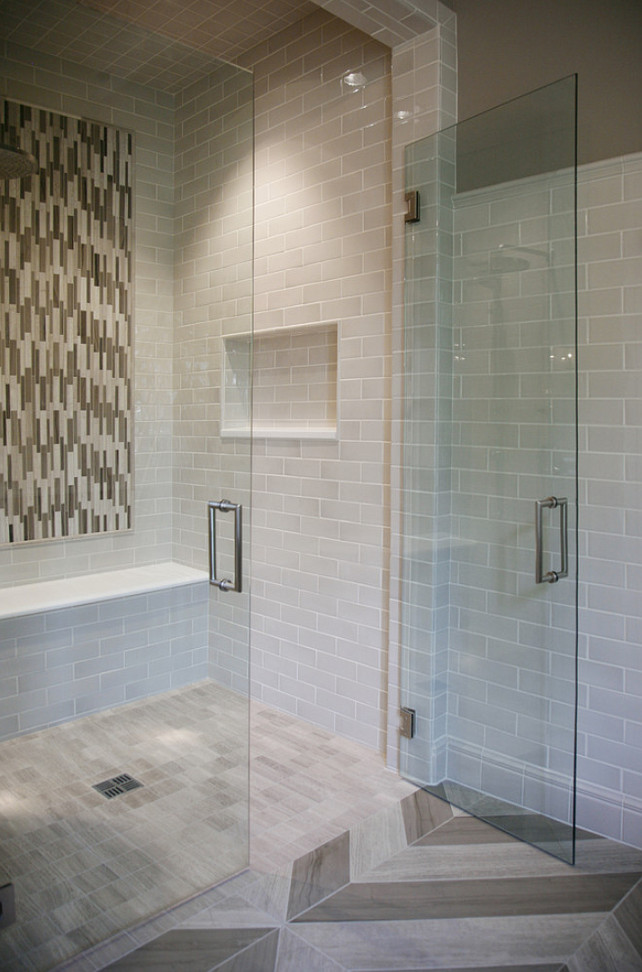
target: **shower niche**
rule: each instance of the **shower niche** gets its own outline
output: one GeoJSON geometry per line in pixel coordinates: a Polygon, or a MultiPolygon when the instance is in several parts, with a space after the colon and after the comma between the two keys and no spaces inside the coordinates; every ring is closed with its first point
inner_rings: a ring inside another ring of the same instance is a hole
{"type": "Polygon", "coordinates": [[[336,321],[268,329],[250,334],[231,334],[223,337],[224,359],[224,397],[222,411],[221,435],[228,437],[247,437],[252,434],[258,438],[336,439],[338,417],[339,327],[336,321]],[[250,388],[250,377],[253,373],[253,389],[250,388]]]}

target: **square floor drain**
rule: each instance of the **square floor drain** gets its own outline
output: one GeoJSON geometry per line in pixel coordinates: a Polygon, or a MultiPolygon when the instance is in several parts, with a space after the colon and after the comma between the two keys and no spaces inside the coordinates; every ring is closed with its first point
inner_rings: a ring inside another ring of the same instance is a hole
{"type": "Polygon", "coordinates": [[[111,799],[126,792],[139,788],[143,786],[141,782],[135,779],[128,774],[122,774],[94,785],[92,788],[104,795],[107,799],[111,799]]]}

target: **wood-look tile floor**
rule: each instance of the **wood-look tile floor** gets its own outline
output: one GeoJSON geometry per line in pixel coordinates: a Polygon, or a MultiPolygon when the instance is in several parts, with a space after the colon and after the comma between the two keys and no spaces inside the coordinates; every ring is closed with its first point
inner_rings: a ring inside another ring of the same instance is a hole
{"type": "Polygon", "coordinates": [[[464,972],[634,972],[642,969],[642,852],[605,839],[582,833],[574,868],[477,820],[386,772],[376,754],[258,705],[253,717],[252,790],[253,808],[251,869],[159,920],[129,933],[131,953],[124,956],[125,940],[115,941],[73,968],[81,972],[109,967],[117,972],[371,972],[464,972]]]}
{"type": "MultiPolygon", "coordinates": [[[[50,968],[89,972],[109,967],[122,972],[350,972],[425,972],[429,969],[488,972],[633,972],[642,968],[642,851],[586,834],[579,843],[578,864],[574,869],[465,815],[386,771],[379,755],[256,703],[253,707],[251,768],[252,818],[251,868],[238,876],[165,911],[158,905],[155,917],[137,924],[139,902],[133,900],[128,929],[68,962],[50,954],[50,968]]],[[[189,829],[193,824],[189,802],[178,811],[171,827],[189,829]]],[[[200,849],[211,851],[210,835],[195,827],[200,849]]],[[[0,968],[38,969],[28,955],[23,966],[11,966],[0,957],[0,968]]],[[[43,898],[39,918],[44,919],[50,904],[43,898]]],[[[146,888],[136,885],[133,894],[144,895],[146,888]]]]}
{"type": "Polygon", "coordinates": [[[270,875],[255,870],[223,886],[220,899],[173,930],[110,966],[116,972],[172,972],[392,972],[465,972],[632,972],[642,969],[642,852],[590,834],[580,835],[577,866],[569,866],[456,810],[419,790],[270,875]]]}

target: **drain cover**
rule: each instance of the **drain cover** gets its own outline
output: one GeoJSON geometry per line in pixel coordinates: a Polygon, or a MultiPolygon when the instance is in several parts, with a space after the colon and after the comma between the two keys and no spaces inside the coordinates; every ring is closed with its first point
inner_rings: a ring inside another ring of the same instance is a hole
{"type": "Polygon", "coordinates": [[[108,800],[126,792],[139,788],[143,786],[141,782],[135,779],[128,774],[122,774],[94,785],[92,788],[104,795],[108,800]]]}

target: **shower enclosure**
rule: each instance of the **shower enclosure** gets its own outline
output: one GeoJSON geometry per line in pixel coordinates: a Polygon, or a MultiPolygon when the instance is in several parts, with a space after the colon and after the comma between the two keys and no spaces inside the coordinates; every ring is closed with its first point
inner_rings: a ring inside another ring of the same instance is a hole
{"type": "Polygon", "coordinates": [[[405,776],[456,805],[570,862],[574,860],[575,738],[577,683],[577,590],[576,121],[576,79],[571,76],[407,147],[406,183],[409,205],[406,236],[402,578],[402,771],[405,776]]]}
{"type": "Polygon", "coordinates": [[[248,860],[248,768],[249,564],[251,440],[225,428],[223,409],[226,344],[243,335],[244,356],[234,366],[249,427],[252,358],[253,76],[192,44],[188,26],[168,17],[161,34],[144,25],[149,10],[105,1],[4,0],[0,30],[1,295],[0,626],[0,967],[9,970],[47,970],[109,940],[109,961],[133,946],[122,933],[245,868],[248,860]],[[11,924],[9,893],[15,898],[16,916],[11,924]]]}

